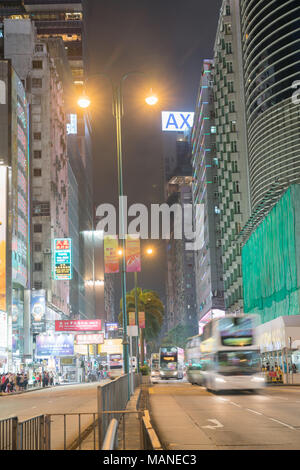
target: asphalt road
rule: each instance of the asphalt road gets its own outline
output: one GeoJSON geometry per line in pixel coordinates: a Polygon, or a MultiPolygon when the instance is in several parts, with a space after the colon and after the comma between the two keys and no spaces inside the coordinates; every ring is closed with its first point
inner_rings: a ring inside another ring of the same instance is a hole
{"type": "Polygon", "coordinates": [[[151,414],[156,429],[161,440],[166,448],[176,450],[194,450],[198,449],[207,450],[243,450],[300,449],[300,387],[284,386],[277,386],[267,387],[256,395],[249,392],[226,392],[220,395],[207,392],[205,388],[190,384],[185,381],[181,382],[161,380],[150,388],[150,398],[151,414]]]}
{"type": "MultiPolygon", "coordinates": [[[[0,419],[17,416],[20,422],[36,416],[44,414],[48,414],[89,413],[89,414],[81,416],[81,431],[87,427],[93,420],[93,413],[97,413],[97,387],[105,383],[110,382],[110,379],[86,384],[65,385],[33,391],[22,394],[7,396],[0,396],[0,419]]],[[[64,416],[53,416],[51,419],[51,449],[59,449],[63,447],[64,437],[64,416]]],[[[66,419],[66,434],[67,444],[71,443],[78,436],[79,424],[78,416],[69,415],[66,419]]]]}

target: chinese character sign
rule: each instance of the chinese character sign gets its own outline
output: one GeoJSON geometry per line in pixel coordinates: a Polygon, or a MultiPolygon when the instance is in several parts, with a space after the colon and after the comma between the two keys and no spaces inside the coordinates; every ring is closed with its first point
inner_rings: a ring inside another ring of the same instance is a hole
{"type": "Polygon", "coordinates": [[[100,319],[96,319],[94,320],[56,320],[55,323],[55,331],[101,331],[101,321],[100,319]]]}
{"type": "Polygon", "coordinates": [[[54,239],[53,262],[53,272],[55,280],[72,280],[72,239],[54,239]]]}

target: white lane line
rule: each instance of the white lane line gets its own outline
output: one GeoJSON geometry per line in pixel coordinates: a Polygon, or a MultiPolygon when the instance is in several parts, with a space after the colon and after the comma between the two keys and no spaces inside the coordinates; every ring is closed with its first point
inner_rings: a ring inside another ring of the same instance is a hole
{"type": "Polygon", "coordinates": [[[263,414],[254,410],[250,409],[247,408],[246,410],[253,413],[260,415],[261,415],[263,414]]]}
{"type": "Polygon", "coordinates": [[[225,398],[218,397],[217,400],[225,401],[229,401],[229,399],[225,399],[225,398]]]}
{"type": "Polygon", "coordinates": [[[295,428],[287,424],[273,418],[269,418],[269,419],[278,423],[293,430],[295,430],[295,428]]]}
{"type": "Polygon", "coordinates": [[[34,406],[31,408],[34,409],[38,407],[34,406]]]}
{"type": "Polygon", "coordinates": [[[290,400],[287,398],[278,396],[274,396],[271,398],[275,398],[285,400],[290,400]]]}
{"type": "Polygon", "coordinates": [[[234,402],[230,402],[231,404],[240,408],[241,408],[241,405],[238,404],[234,402]]]}

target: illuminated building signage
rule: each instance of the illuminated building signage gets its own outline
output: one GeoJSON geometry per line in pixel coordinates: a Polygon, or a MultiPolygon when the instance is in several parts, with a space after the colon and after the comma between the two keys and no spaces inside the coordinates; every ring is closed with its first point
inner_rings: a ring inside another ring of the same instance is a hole
{"type": "Polygon", "coordinates": [[[104,333],[101,333],[97,334],[91,334],[77,335],[76,337],[76,341],[77,345],[99,344],[103,344],[104,342],[104,333]]]}
{"type": "Polygon", "coordinates": [[[181,132],[191,130],[193,125],[194,117],[194,112],[184,112],[162,111],[162,130],[165,131],[181,132]]]}
{"type": "Polygon", "coordinates": [[[0,166],[0,310],[6,311],[6,238],[7,216],[7,168],[3,166],[0,166]]]}
{"type": "Polygon", "coordinates": [[[77,115],[75,114],[70,114],[69,117],[70,121],[71,122],[67,123],[67,134],[70,135],[77,135],[77,115]]]}
{"type": "Polygon", "coordinates": [[[53,262],[53,274],[55,280],[72,280],[72,239],[54,239],[53,262]]]}
{"type": "Polygon", "coordinates": [[[55,331],[101,331],[101,320],[99,319],[95,319],[93,320],[56,320],[55,323],[55,331]]]}

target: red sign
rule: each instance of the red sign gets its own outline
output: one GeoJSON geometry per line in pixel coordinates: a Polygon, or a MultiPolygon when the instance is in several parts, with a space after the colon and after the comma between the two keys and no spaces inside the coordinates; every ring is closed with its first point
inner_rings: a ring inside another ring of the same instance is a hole
{"type": "Polygon", "coordinates": [[[126,271],[129,272],[140,272],[141,270],[141,261],[140,244],[140,240],[139,235],[127,235],[126,238],[126,271]]]}
{"type": "Polygon", "coordinates": [[[61,250],[69,250],[70,248],[70,240],[68,239],[63,239],[59,240],[56,240],[55,245],[55,249],[56,251],[61,250]]]}
{"type": "Polygon", "coordinates": [[[100,319],[96,319],[94,320],[56,320],[55,323],[55,331],[100,331],[102,330],[101,325],[101,321],[100,319]]]}

